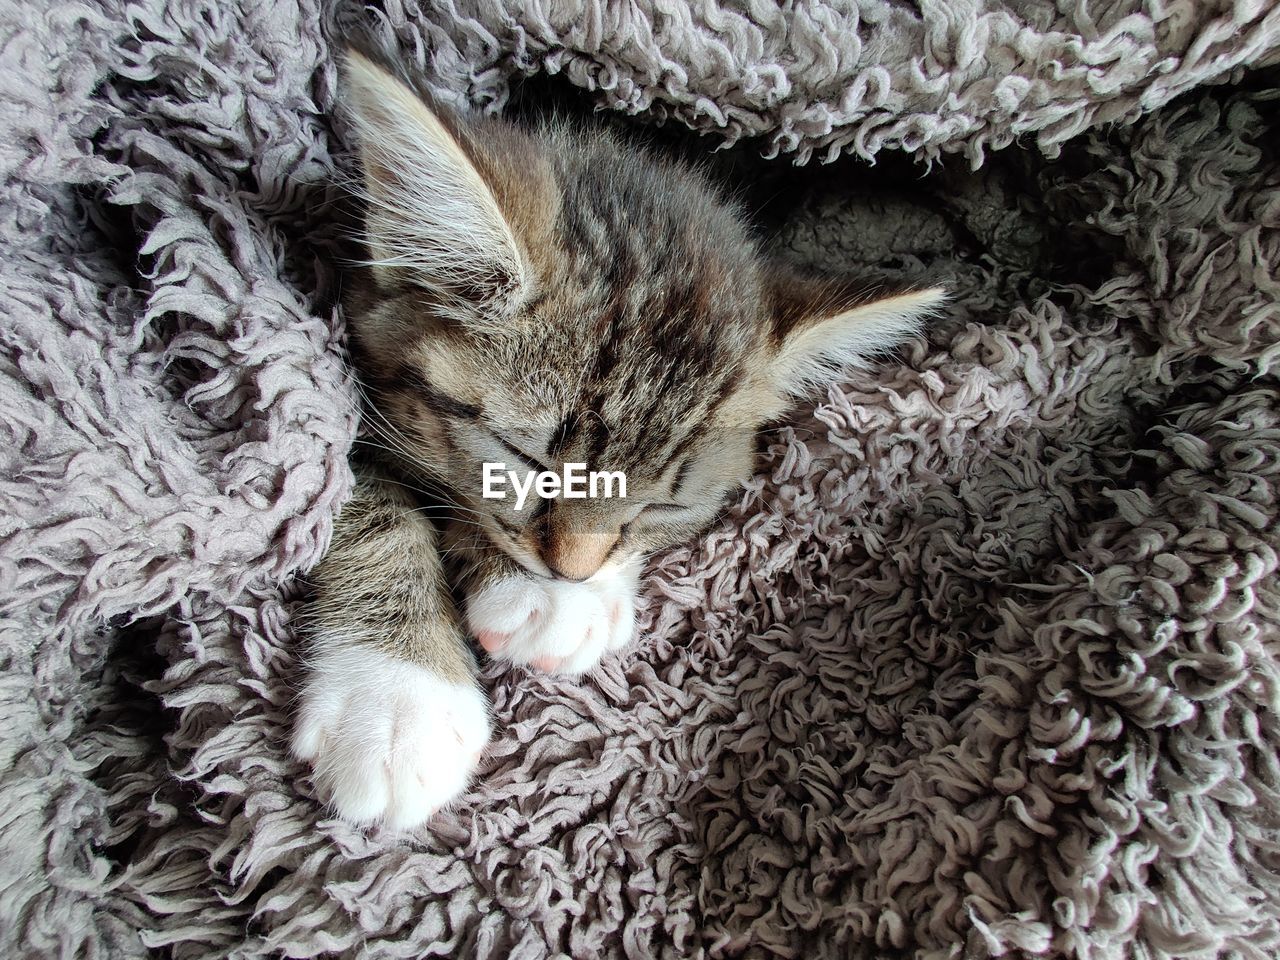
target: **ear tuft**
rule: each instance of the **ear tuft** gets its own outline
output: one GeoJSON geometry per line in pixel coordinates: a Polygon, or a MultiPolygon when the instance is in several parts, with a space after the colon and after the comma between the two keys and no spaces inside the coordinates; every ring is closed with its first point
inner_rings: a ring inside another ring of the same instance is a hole
{"type": "Polygon", "coordinates": [[[363,191],[366,202],[366,238],[370,253],[369,265],[379,280],[395,278],[430,289],[443,300],[463,298],[488,312],[510,314],[529,286],[526,263],[511,228],[470,153],[460,127],[445,111],[435,111],[401,80],[359,53],[347,52],[344,65],[345,99],[358,141],[364,176],[363,191]]]}
{"type": "Polygon", "coordinates": [[[920,330],[927,319],[935,315],[948,297],[943,288],[903,292],[881,297],[858,292],[847,283],[782,274],[771,281],[772,304],[779,345],[772,366],[772,379],[780,395],[797,398],[826,387],[849,369],[865,368],[871,359],[883,355],[920,330]]]}

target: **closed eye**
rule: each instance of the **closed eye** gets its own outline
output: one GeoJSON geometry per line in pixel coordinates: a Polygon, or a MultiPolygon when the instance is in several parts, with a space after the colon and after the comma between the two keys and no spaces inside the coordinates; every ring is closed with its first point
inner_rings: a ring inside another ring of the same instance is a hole
{"type": "Polygon", "coordinates": [[[659,512],[684,510],[688,509],[688,505],[676,503],[652,503],[645,506],[641,512],[642,514],[652,511],[659,512]]]}
{"type": "Polygon", "coordinates": [[[497,523],[508,535],[515,537],[519,537],[522,531],[519,527],[509,522],[499,515],[495,514],[493,518],[497,523]]]}
{"type": "Polygon", "coordinates": [[[523,452],[501,436],[491,431],[487,431],[489,435],[511,455],[527,465],[531,465],[543,472],[551,472],[541,461],[523,452]]]}
{"type": "Polygon", "coordinates": [[[686,456],[678,466],[670,489],[671,495],[675,496],[679,494],[688,476],[693,460],[693,456],[686,456]]]}

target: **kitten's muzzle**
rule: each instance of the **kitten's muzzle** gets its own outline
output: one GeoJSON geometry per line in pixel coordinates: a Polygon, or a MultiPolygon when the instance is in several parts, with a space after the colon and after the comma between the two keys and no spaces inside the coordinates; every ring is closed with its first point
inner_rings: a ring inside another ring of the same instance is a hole
{"type": "Polygon", "coordinates": [[[584,582],[589,579],[589,576],[571,576],[559,570],[547,562],[547,567],[553,579],[555,580],[576,583],[584,582]]]}
{"type": "Polygon", "coordinates": [[[584,582],[597,572],[611,556],[620,542],[620,534],[596,532],[578,534],[553,530],[539,546],[539,557],[555,579],[570,582],[584,582]]]}

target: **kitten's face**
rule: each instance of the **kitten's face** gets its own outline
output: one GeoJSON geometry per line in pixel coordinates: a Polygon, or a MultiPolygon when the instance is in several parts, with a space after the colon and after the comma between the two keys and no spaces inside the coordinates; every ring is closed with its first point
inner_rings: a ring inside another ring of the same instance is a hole
{"type": "Polygon", "coordinates": [[[941,297],[939,290],[859,304],[838,285],[796,278],[760,257],[737,216],[691,172],[597,136],[563,131],[529,133],[495,121],[460,122],[431,111],[401,83],[358,56],[348,59],[349,100],[364,162],[370,268],[350,301],[354,351],[375,409],[365,421],[379,442],[394,447],[403,466],[444,483],[482,534],[534,574],[581,581],[685,539],[705,527],[752,470],[756,428],[785,410],[790,398],[906,334],[941,297]],[[566,462],[626,475],[626,497],[543,498],[531,491],[521,510],[509,484],[506,499],[484,499],[485,463],[502,463],[522,478],[529,470],[561,473],[566,462]]]}

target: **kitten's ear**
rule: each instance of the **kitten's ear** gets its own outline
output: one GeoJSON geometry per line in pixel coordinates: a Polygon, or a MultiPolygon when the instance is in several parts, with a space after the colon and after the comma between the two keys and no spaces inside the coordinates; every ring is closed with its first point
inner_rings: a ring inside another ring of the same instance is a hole
{"type": "Polygon", "coordinates": [[[936,312],[948,297],[941,287],[882,296],[870,294],[847,282],[813,277],[785,268],[776,268],[767,279],[778,348],[772,361],[771,378],[779,396],[797,398],[826,387],[847,369],[865,367],[870,359],[884,354],[920,329],[924,321],[936,312]]]}
{"type": "Polygon", "coordinates": [[[527,287],[527,266],[511,228],[483,176],[455,119],[433,109],[402,81],[357,52],[347,52],[344,65],[345,99],[358,138],[367,204],[366,229],[373,270],[379,279],[399,278],[430,289],[443,297],[464,297],[491,312],[506,314],[518,303],[527,287]]]}

